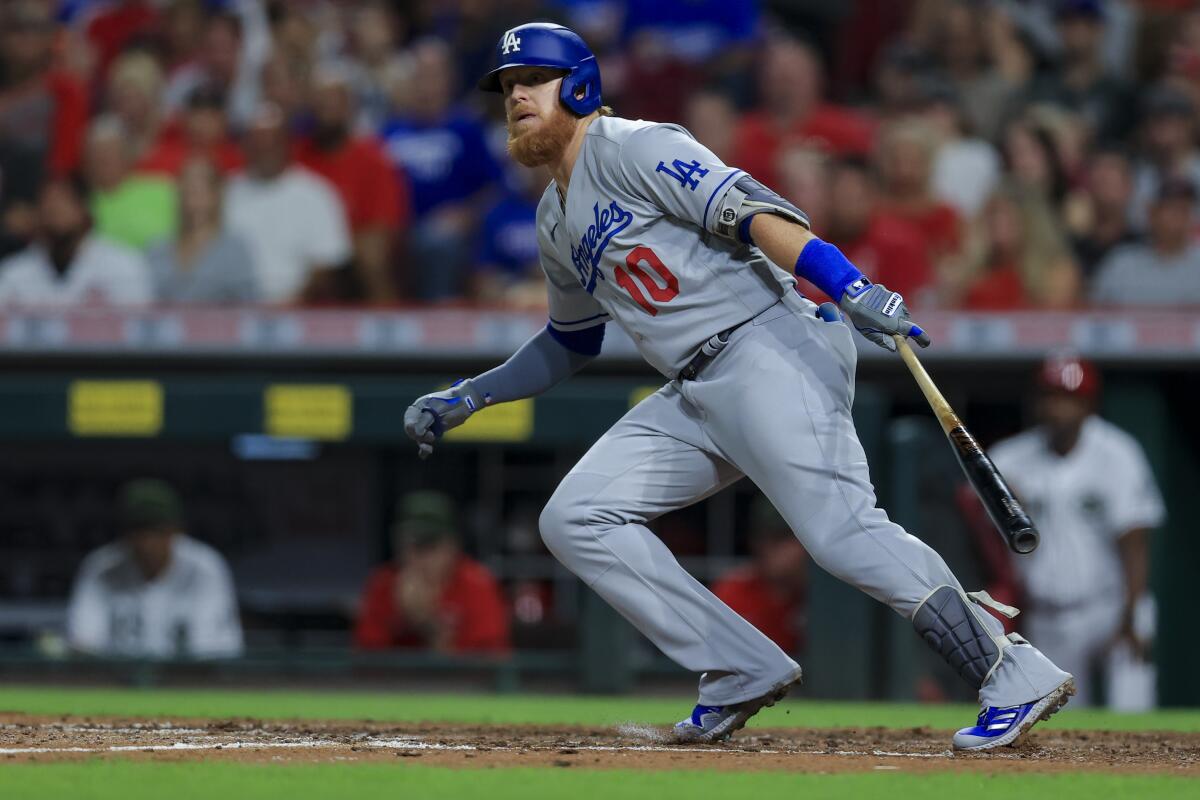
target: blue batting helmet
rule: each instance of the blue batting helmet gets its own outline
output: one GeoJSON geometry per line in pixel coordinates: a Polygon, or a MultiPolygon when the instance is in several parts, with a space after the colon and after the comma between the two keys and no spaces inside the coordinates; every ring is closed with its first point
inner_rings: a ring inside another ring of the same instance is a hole
{"type": "Polygon", "coordinates": [[[504,33],[497,46],[496,67],[478,81],[478,88],[485,91],[500,92],[500,73],[506,68],[520,66],[536,66],[565,70],[568,74],[563,78],[560,91],[560,100],[572,111],[582,116],[590,113],[601,107],[601,83],[598,65],[594,55],[579,35],[565,27],[554,23],[534,22],[511,29],[504,33]],[[581,97],[576,95],[582,89],[581,97]]]}

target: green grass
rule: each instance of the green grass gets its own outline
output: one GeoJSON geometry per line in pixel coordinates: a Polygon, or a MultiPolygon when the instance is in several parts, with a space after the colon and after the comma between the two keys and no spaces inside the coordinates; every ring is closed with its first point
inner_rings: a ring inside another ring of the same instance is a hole
{"type": "Polygon", "coordinates": [[[973,800],[1051,797],[1055,800],[1102,800],[1106,798],[1196,798],[1198,781],[1172,776],[1069,774],[1047,775],[944,773],[918,775],[893,772],[824,775],[768,772],[755,773],[554,769],[453,770],[414,765],[362,764],[267,765],[223,763],[152,763],[100,760],[80,763],[22,765],[0,769],[0,797],[84,800],[186,800],[212,797],[293,800],[400,797],[433,800],[476,796],[496,800],[533,800],[537,798],[570,798],[574,800],[692,797],[753,798],[757,800],[811,798],[839,798],[969,797],[973,800]]]}
{"type": "MultiPolygon", "coordinates": [[[[685,714],[693,698],[599,697],[532,695],[419,694],[399,692],[227,690],[193,689],[114,689],[0,686],[0,711],[53,715],[200,718],[252,717],[270,719],[370,720],[393,722],[426,721],[495,724],[555,724],[606,725],[629,721],[656,724],[671,724],[685,714]]],[[[849,703],[791,700],[760,714],[754,722],[757,726],[822,728],[880,726],[901,728],[921,726],[943,729],[961,727],[972,719],[976,709],[962,705],[849,703]]],[[[1200,709],[1159,711],[1147,714],[1117,714],[1100,710],[1070,710],[1055,717],[1050,726],[1077,729],[1200,731],[1200,709]]]]}

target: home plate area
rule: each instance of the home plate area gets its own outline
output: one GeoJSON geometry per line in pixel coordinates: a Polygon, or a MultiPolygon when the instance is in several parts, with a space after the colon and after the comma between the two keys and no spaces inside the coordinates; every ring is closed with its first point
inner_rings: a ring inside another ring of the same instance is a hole
{"type": "Polygon", "coordinates": [[[827,772],[886,770],[914,771],[1082,771],[1200,774],[1200,733],[1037,730],[1017,747],[979,754],[955,754],[948,749],[949,732],[918,728],[899,730],[876,728],[812,730],[800,729],[755,729],[744,731],[728,743],[712,745],[674,745],[665,730],[631,723],[611,728],[429,724],[385,724],[369,722],[296,722],[241,719],[214,721],[33,717],[25,715],[0,715],[0,760],[37,761],[87,759],[99,757],[163,760],[306,761],[377,761],[409,758],[451,767],[544,766],[594,768],[760,770],[827,772]]]}

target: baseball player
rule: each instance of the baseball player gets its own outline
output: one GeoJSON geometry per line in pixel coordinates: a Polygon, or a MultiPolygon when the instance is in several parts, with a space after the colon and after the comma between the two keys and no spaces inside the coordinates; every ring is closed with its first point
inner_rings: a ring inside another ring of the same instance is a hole
{"type": "Polygon", "coordinates": [[[157,479],[137,479],[122,487],[118,503],[119,539],[92,551],[83,561],[73,584],[67,615],[67,640],[79,652],[122,657],[161,659],[185,657],[206,658],[232,658],[243,653],[243,637],[234,585],[228,564],[215,549],[185,534],[183,506],[176,491],[157,479]]]}
{"type": "Polygon", "coordinates": [[[701,674],[698,705],[674,730],[680,741],[724,740],[800,679],[800,668],[790,657],[688,574],[645,524],[661,515],[709,496],[746,474],[775,506],[818,564],[896,610],[979,691],[983,708],[976,725],[956,733],[955,746],[978,750],[1008,744],[1066,702],[1074,680],[980,607],[996,604],[983,593],[966,594],[939,555],[895,524],[879,509],[851,416],[856,353],[851,333],[832,303],[820,308],[795,292],[793,270],[839,300],[840,310],[866,338],[892,351],[896,334],[926,345],[930,339],[912,322],[900,296],[870,282],[834,247],[812,235],[804,213],[743,171],[727,166],[677,125],[620,119],[603,105],[597,61],[579,36],[562,26],[533,22],[504,32],[496,48],[497,66],[478,86],[504,95],[511,156],[526,166],[547,165],[553,177],[537,208],[539,250],[548,290],[549,324],[499,367],[417,400],[405,413],[405,429],[426,456],[443,432],[490,405],[536,395],[578,371],[600,352],[605,324],[614,320],[669,382],[619,420],[564,478],[540,516],[540,532],[550,551],[679,665],[701,674]]]}
{"type": "Polygon", "coordinates": [[[1100,382],[1094,365],[1071,355],[1053,355],[1039,369],[1036,405],[1039,425],[995,445],[990,455],[1034,518],[1054,535],[1046,537],[1037,551],[1014,561],[1028,602],[1026,628],[1046,644],[1049,653],[1078,677],[1079,699],[1087,705],[1096,699],[1090,678],[1097,667],[1105,666],[1109,685],[1108,704],[1127,709],[1143,709],[1153,705],[1153,669],[1146,662],[1146,639],[1153,626],[1153,612],[1147,584],[1149,531],[1163,523],[1164,505],[1143,451],[1131,436],[1093,413],[1100,382]]]}

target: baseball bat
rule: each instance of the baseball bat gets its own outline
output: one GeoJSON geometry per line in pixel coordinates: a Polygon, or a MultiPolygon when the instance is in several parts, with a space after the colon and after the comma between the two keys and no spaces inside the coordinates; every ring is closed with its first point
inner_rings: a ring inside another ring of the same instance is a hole
{"type": "Polygon", "coordinates": [[[1012,550],[1020,554],[1028,554],[1038,547],[1040,535],[994,464],[967,429],[931,379],[904,336],[894,335],[898,350],[940,423],[970,484],[982,502],[990,518],[1012,550]]]}

